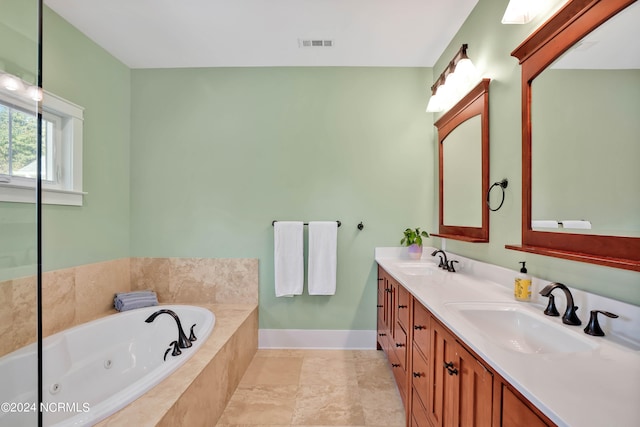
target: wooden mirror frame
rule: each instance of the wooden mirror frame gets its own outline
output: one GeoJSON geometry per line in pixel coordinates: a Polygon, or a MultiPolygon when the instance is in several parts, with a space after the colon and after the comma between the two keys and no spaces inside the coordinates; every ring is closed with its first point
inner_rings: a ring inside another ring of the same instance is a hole
{"type": "Polygon", "coordinates": [[[439,152],[439,234],[432,233],[433,236],[471,242],[489,242],[489,209],[484,200],[484,192],[482,199],[482,227],[444,225],[444,208],[443,174],[444,156],[443,141],[456,127],[475,116],[480,115],[481,119],[482,191],[487,192],[489,184],[489,89],[490,79],[484,79],[470,91],[461,100],[434,123],[438,130],[439,152]]]}
{"type": "Polygon", "coordinates": [[[637,0],[569,0],[565,5],[510,54],[520,60],[522,74],[522,245],[506,245],[506,248],[577,261],[636,271],[640,271],[640,238],[632,237],[534,231],[531,226],[532,216],[532,196],[531,185],[532,181],[531,156],[532,141],[531,110],[531,85],[533,80],[554,61],[581,39],[610,18],[637,0]]]}

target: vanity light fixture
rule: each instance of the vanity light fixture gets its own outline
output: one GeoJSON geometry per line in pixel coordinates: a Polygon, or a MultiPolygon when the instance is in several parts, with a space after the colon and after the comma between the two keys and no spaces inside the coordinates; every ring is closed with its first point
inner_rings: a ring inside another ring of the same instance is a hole
{"type": "Polygon", "coordinates": [[[441,112],[449,109],[479,81],[479,76],[475,67],[467,55],[468,44],[463,44],[459,50],[436,81],[431,87],[431,97],[426,109],[427,112],[441,112]]]}
{"type": "Polygon", "coordinates": [[[20,79],[10,74],[4,73],[0,73],[0,85],[2,88],[12,92],[15,92],[20,90],[24,90],[24,85],[20,79]]]}
{"type": "Polygon", "coordinates": [[[38,102],[42,101],[43,97],[42,89],[32,83],[28,76],[26,81],[0,69],[0,91],[7,91],[21,98],[38,102]]]}

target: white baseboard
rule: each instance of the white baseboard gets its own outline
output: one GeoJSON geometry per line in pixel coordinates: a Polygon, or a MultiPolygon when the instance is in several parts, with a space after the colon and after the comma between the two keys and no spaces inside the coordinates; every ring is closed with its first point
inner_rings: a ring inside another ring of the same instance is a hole
{"type": "Polygon", "coordinates": [[[311,330],[289,329],[259,329],[259,338],[258,347],[262,349],[368,349],[376,349],[376,330],[311,330]]]}

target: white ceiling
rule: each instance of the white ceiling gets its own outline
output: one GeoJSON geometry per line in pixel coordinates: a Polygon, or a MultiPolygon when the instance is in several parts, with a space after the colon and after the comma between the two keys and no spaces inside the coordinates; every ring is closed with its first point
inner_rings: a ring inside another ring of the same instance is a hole
{"type": "Polygon", "coordinates": [[[95,42],[131,68],[218,67],[245,66],[381,66],[432,67],[479,0],[44,0],[47,5],[95,42]],[[299,48],[299,39],[333,39],[334,47],[299,48]]]}

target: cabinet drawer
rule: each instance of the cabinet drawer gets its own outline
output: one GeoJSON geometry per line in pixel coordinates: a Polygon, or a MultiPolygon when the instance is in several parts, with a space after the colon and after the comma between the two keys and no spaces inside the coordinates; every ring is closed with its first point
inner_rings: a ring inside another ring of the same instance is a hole
{"type": "Polygon", "coordinates": [[[411,427],[430,427],[431,425],[428,420],[426,411],[420,399],[416,397],[416,392],[414,388],[412,400],[411,427]]]}
{"type": "Polygon", "coordinates": [[[398,354],[395,350],[391,350],[388,354],[389,361],[391,365],[395,380],[403,402],[406,408],[406,402],[407,386],[405,364],[401,362],[398,358],[398,354]]]}
{"type": "Polygon", "coordinates": [[[398,285],[397,290],[398,290],[397,303],[397,320],[406,331],[409,324],[409,311],[410,295],[408,291],[402,286],[398,285]]]}
{"type": "Polygon", "coordinates": [[[412,333],[413,333],[413,343],[417,346],[424,356],[428,356],[430,347],[430,320],[431,318],[429,313],[418,301],[414,301],[414,317],[412,333]]]}
{"type": "Polygon", "coordinates": [[[427,362],[421,353],[417,349],[414,342],[412,357],[413,364],[412,371],[410,378],[412,382],[414,396],[417,395],[425,407],[429,401],[429,390],[428,367],[427,362]]]}
{"type": "Polygon", "coordinates": [[[399,327],[396,327],[395,336],[392,346],[397,358],[398,362],[401,366],[401,369],[406,372],[407,364],[407,340],[406,335],[403,329],[399,327]]]}

